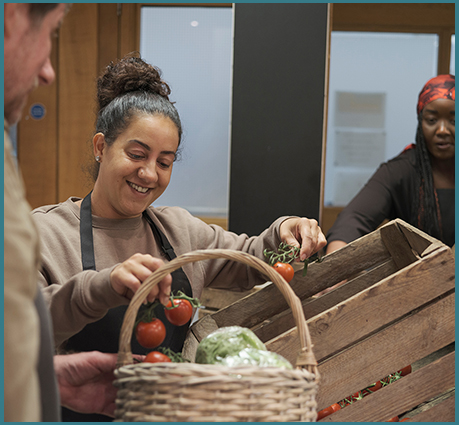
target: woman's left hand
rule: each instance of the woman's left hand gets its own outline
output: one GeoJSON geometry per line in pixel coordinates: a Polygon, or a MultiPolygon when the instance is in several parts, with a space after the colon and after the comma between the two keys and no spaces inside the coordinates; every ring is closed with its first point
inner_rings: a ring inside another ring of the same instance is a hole
{"type": "Polygon", "coordinates": [[[315,219],[299,218],[290,218],[281,223],[279,231],[281,240],[285,243],[300,248],[300,255],[299,259],[303,261],[318,251],[326,245],[326,239],[317,222],[315,219]]]}

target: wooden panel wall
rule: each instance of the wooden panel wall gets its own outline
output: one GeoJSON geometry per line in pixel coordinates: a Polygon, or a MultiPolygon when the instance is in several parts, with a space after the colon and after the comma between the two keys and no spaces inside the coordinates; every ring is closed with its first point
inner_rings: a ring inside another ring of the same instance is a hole
{"type": "Polygon", "coordinates": [[[59,109],[58,132],[59,136],[58,151],[58,201],[65,200],[69,195],[82,196],[86,194],[85,181],[82,168],[89,159],[91,139],[95,114],[95,83],[98,73],[98,4],[75,4],[63,26],[60,36],[61,42],[59,48],[59,92],[58,99],[59,109]],[[85,25],[81,25],[83,21],[85,25]]]}
{"type": "Polygon", "coordinates": [[[74,3],[66,18],[53,47],[52,61],[56,74],[56,80],[52,86],[39,88],[31,96],[23,118],[18,126],[18,158],[25,181],[28,200],[32,207],[64,201],[70,196],[83,196],[92,188],[92,182],[83,170],[88,161],[93,161],[91,143],[94,129],[96,106],[96,79],[106,65],[120,56],[138,49],[138,8],[136,4],[120,4],[74,3]],[[31,105],[38,102],[46,106],[46,115],[41,121],[33,120],[28,113],[31,105]]]}
{"type": "MultiPolygon", "coordinates": [[[[57,100],[57,83],[52,84],[54,85],[41,87],[32,92],[24,109],[22,118],[18,125],[17,138],[18,136],[17,150],[18,160],[25,183],[28,199],[32,206],[54,203],[57,197],[57,154],[58,150],[57,145],[58,136],[57,131],[57,119],[58,115],[57,100]],[[44,118],[37,120],[32,119],[30,115],[30,107],[36,103],[41,103],[45,108],[46,112],[44,118]]],[[[54,39],[51,56],[51,61],[56,72],[58,75],[57,60],[57,51],[59,39],[54,39]]]]}

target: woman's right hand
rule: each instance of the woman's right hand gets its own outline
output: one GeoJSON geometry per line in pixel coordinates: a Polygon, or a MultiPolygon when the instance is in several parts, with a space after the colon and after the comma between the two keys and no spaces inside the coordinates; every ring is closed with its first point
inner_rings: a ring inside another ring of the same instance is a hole
{"type": "MultiPolygon", "coordinates": [[[[116,292],[130,299],[139,288],[143,281],[149,277],[151,273],[156,270],[164,264],[162,260],[154,257],[148,254],[141,254],[137,253],[114,268],[110,275],[110,281],[113,288],[116,292]]],[[[170,295],[172,280],[170,273],[158,283],[160,284],[154,286],[147,297],[147,301],[151,302],[157,299],[164,305],[168,303],[170,295]]]]}

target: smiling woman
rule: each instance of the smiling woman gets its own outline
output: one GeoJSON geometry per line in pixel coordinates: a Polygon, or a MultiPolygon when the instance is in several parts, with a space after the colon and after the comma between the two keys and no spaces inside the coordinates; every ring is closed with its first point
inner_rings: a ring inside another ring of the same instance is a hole
{"type": "Polygon", "coordinates": [[[172,171],[172,166],[175,159],[179,143],[179,135],[176,125],[168,118],[157,115],[141,115],[132,119],[130,126],[117,137],[116,143],[108,144],[103,133],[97,133],[94,137],[94,154],[99,157],[100,168],[92,195],[92,213],[102,217],[117,219],[137,217],[164,192],[169,184],[172,171]]]}
{"type": "MultiPolygon", "coordinates": [[[[300,247],[302,259],[311,256],[325,245],[325,238],[316,221],[297,217],[280,217],[258,236],[238,235],[215,225],[208,225],[180,207],[156,207],[152,205],[168,187],[174,162],[179,154],[182,128],[178,113],[169,99],[170,88],[161,78],[159,70],[137,57],[129,56],[109,66],[98,80],[99,109],[93,143],[93,165],[94,189],[83,199],[72,196],[64,202],[35,209],[33,215],[42,236],[42,267],[40,282],[51,312],[56,346],[63,350],[117,352],[121,324],[129,301],[145,279],[165,261],[170,261],[177,255],[200,249],[219,248],[243,251],[264,259],[263,250],[275,250],[283,242],[300,247]]],[[[256,270],[229,260],[211,262],[187,264],[167,277],[147,295],[148,302],[158,297],[163,305],[167,305],[169,292],[181,291],[190,297],[199,298],[205,286],[241,291],[266,282],[256,270]]],[[[166,336],[161,346],[181,352],[190,322],[176,326],[168,320],[163,309],[158,305],[154,314],[165,324],[166,336]]],[[[64,409],[63,418],[67,421],[109,420],[105,417],[77,414],[64,409]]],[[[133,338],[132,353],[146,355],[146,350],[133,338]]]]}

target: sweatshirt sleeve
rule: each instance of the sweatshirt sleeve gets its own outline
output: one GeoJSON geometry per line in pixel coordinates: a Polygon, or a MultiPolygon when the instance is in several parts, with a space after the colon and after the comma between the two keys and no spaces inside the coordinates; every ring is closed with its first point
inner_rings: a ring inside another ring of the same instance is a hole
{"type": "Polygon", "coordinates": [[[110,273],[118,262],[97,271],[90,270],[82,271],[80,247],[79,222],[71,211],[62,204],[43,207],[34,210],[32,215],[40,233],[41,245],[41,266],[38,275],[38,281],[46,302],[50,310],[54,332],[55,346],[59,346],[66,340],[77,333],[87,325],[100,319],[107,313],[108,309],[128,304],[128,299],[118,294],[112,287],[110,283],[110,273]]]}
{"type": "MultiPolygon", "coordinates": [[[[259,235],[250,237],[246,234],[238,234],[228,231],[216,225],[209,225],[180,208],[174,207],[155,208],[155,215],[159,225],[167,236],[175,250],[177,255],[194,250],[207,249],[229,249],[246,252],[263,260],[265,259],[263,253],[264,249],[273,250],[277,249],[281,241],[279,234],[279,228],[282,222],[291,217],[282,217],[277,219],[264,231],[259,235]]],[[[192,283],[194,296],[200,297],[204,287],[208,287],[238,291],[248,290],[255,286],[266,282],[266,278],[256,270],[239,262],[223,259],[217,260],[201,261],[185,265],[183,268],[192,283]]]]}
{"type": "Polygon", "coordinates": [[[407,155],[403,154],[386,163],[382,164],[364,186],[339,215],[327,235],[327,243],[337,240],[349,243],[377,229],[385,219],[391,220],[395,218],[401,218],[408,221],[411,213],[411,201],[412,193],[410,184],[413,178],[414,169],[407,155]]]}
{"type": "Polygon", "coordinates": [[[110,283],[110,274],[114,267],[98,271],[91,270],[80,272],[61,284],[48,282],[43,271],[39,273],[39,281],[45,300],[49,307],[53,319],[54,337],[56,347],[81,330],[88,324],[100,319],[112,308],[130,303],[128,299],[118,294],[112,287],[110,283]]]}

